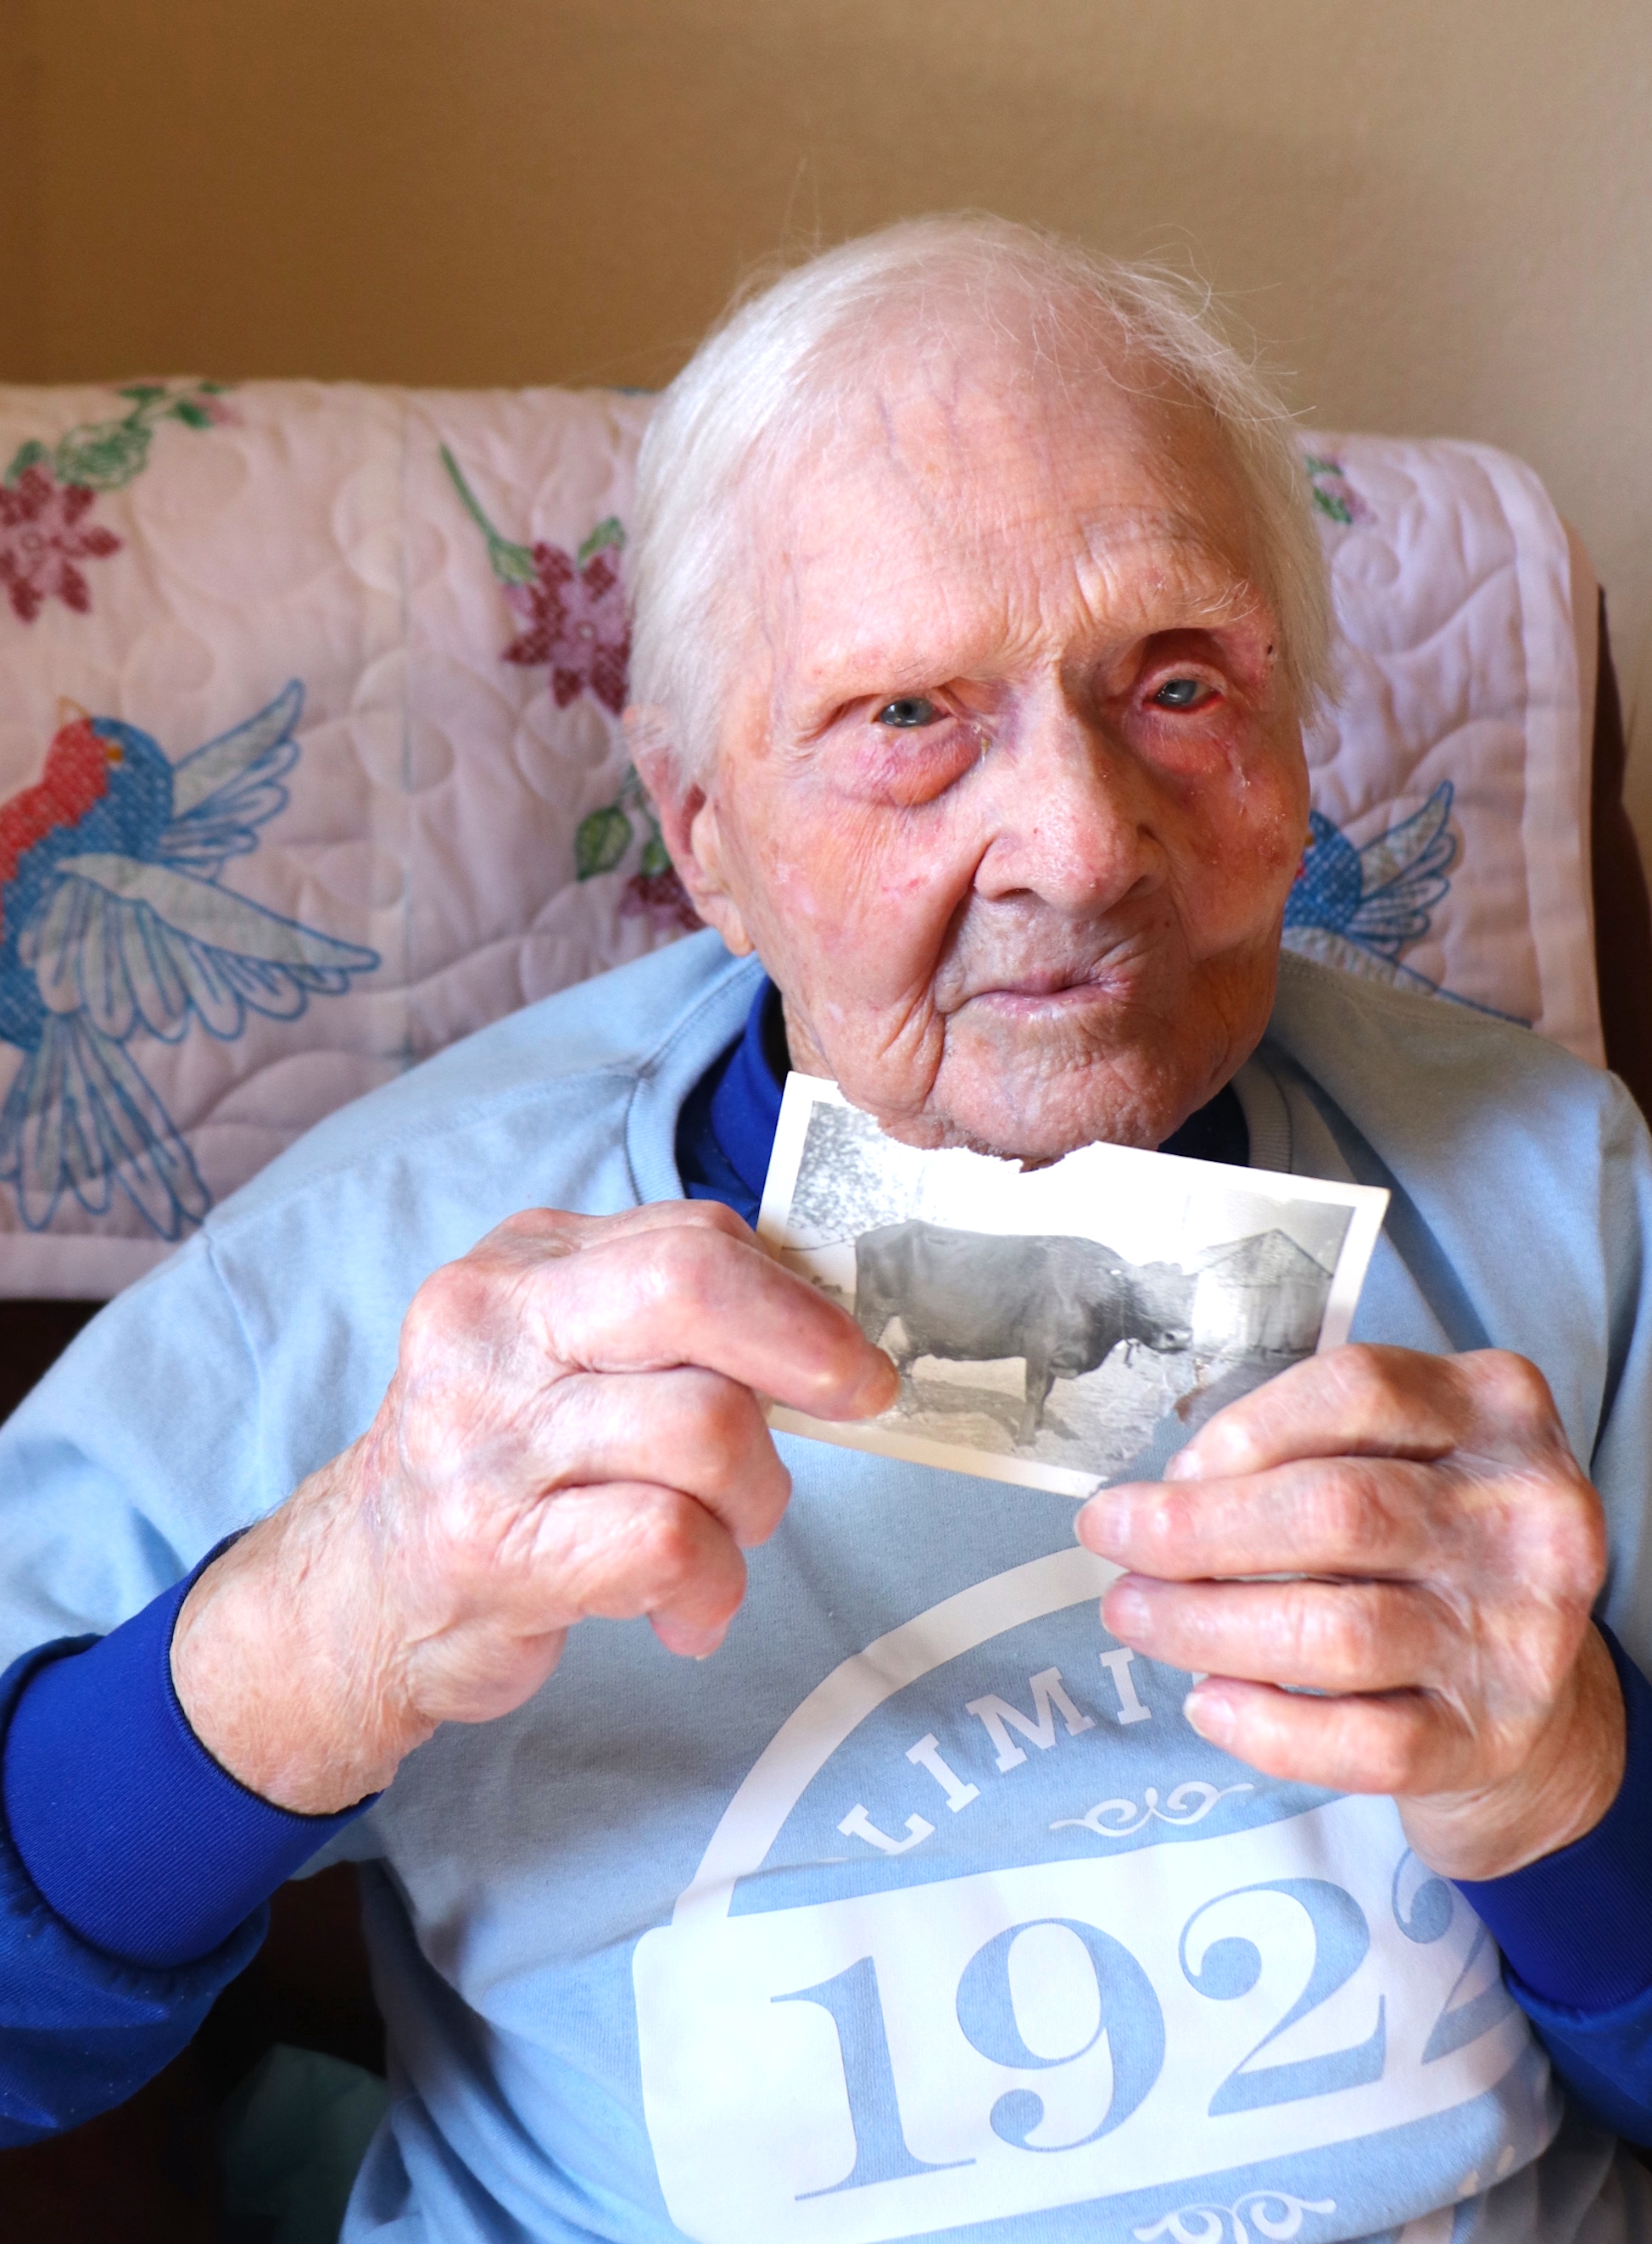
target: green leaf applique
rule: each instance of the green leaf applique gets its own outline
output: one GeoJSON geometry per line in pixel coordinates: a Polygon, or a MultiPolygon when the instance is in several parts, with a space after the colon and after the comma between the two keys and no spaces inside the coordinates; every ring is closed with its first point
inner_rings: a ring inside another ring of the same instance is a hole
{"type": "Polygon", "coordinates": [[[632,821],[618,801],[588,814],[580,823],[575,839],[575,868],[578,879],[582,882],[614,869],[622,861],[633,838],[632,821]]]}
{"type": "Polygon", "coordinates": [[[54,467],[59,483],[101,490],[118,489],[133,479],[146,464],[153,432],[147,424],[131,421],[110,422],[79,425],[60,440],[56,450],[54,467]]]}
{"type": "Polygon", "coordinates": [[[1305,454],[1303,463],[1310,481],[1314,507],[1328,518],[1344,527],[1372,520],[1371,510],[1349,481],[1341,461],[1305,454]]]}
{"type": "Polygon", "coordinates": [[[122,418],[81,424],[59,440],[51,461],[58,483],[95,490],[116,490],[133,480],[147,466],[155,426],[169,418],[198,431],[208,429],[222,420],[234,417],[227,408],[210,402],[223,395],[226,385],[203,381],[175,392],[166,384],[139,382],[122,386],[116,394],[129,402],[132,409],[122,418]]]}
{"type": "Polygon", "coordinates": [[[51,456],[48,447],[37,440],[30,440],[24,443],[14,456],[5,473],[4,481],[8,486],[15,486],[30,469],[49,463],[51,456]]]}
{"type": "Polygon", "coordinates": [[[444,443],[440,446],[440,456],[461,500],[486,541],[491,566],[497,579],[505,585],[529,585],[537,581],[538,569],[531,550],[504,537],[486,515],[469,485],[450,449],[444,443]]]}
{"type": "Polygon", "coordinates": [[[622,550],[626,542],[624,530],[618,517],[611,516],[606,518],[593,529],[578,548],[576,557],[577,564],[581,569],[598,552],[609,549],[622,550]]]}

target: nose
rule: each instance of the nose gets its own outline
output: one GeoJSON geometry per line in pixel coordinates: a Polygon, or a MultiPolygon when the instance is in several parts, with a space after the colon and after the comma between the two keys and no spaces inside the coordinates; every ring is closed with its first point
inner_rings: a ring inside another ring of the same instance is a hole
{"type": "Polygon", "coordinates": [[[1086,916],[1107,911],[1161,872],[1163,853],[1154,835],[1145,781],[1134,760],[1053,683],[1014,711],[1014,722],[985,753],[979,783],[991,834],[974,879],[975,893],[991,902],[1035,899],[1062,911],[1086,916]]]}

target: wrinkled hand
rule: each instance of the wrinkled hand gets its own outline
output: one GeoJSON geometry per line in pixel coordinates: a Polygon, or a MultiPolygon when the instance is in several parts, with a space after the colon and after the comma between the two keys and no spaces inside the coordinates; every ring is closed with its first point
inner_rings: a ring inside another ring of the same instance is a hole
{"type": "Polygon", "coordinates": [[[1080,1540],[1129,1569],[1102,1602],[1105,1626],[1135,1651],[1208,1678],[1188,1695],[1188,1719],[1209,1740],[1269,1774],[1342,1791],[1394,1795],[1412,1846],[1434,1870],[1471,1879],[1502,1875],[1579,1838],[1600,1820],[1622,1781],[1625,1720],[1615,1672],[1589,1612],[1604,1576],[1606,1544],[1601,1504],[1569,1450],[1545,1380],[1525,1359],[1491,1350],[1447,1359],[1387,1348],[1350,1347],[1303,1362],[1217,1414],[1168,1465],[1166,1484],[1115,1487],[1096,1496],[1079,1516],[1080,1540]],[[1283,1572],[1309,1578],[1267,1583],[1241,1578],[1283,1572]]]}
{"type": "Polygon", "coordinates": [[[397,1370],[370,1430],[203,1573],[181,1612],[172,1649],[174,1685],[193,1727],[218,1761],[250,1788],[295,1813],[331,1813],[387,1783],[401,1759],[444,1720],[484,1721],[522,1704],[551,1674],[569,1626],[584,1617],[647,1617],[670,1651],[703,1657],[720,1643],[744,1592],[743,1546],[762,1543],[778,1524],[790,1491],[756,1395],[830,1419],[887,1409],[898,1391],[895,1369],[842,1309],[766,1256],[737,1216],[704,1203],[657,1205],[604,1220],[539,1210],[513,1218],[421,1288],[403,1324],[397,1370]]]}

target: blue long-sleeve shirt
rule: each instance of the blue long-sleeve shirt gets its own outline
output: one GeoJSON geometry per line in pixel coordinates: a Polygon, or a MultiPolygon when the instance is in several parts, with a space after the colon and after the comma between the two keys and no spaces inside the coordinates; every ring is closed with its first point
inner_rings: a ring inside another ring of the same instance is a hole
{"type": "MultiPolygon", "coordinates": [[[[247,1793],[213,1763],[185,1721],[172,1691],[166,1652],[187,1577],[101,1641],[64,1640],[24,1655],[0,1681],[5,1816],[0,1828],[0,2141],[22,2141],[77,2122],[132,2092],[188,2039],[216,1991],[249,1959],[263,1934],[263,1899],[322,1843],[344,1831],[370,1802],[335,1819],[291,1817],[247,1793]]],[[[1652,1691],[1610,1636],[1628,1711],[1628,1770],[1614,1808],[1585,1840],[1509,1877],[1462,1889],[1503,1947],[1507,1984],[1579,2097],[1618,2130],[1644,2141],[1652,2129],[1652,1691]]],[[[778,1106],[777,1059],[760,998],[741,1037],[682,1104],[676,1160],[687,1189],[753,1211],[778,1106]]],[[[1175,1148],[1242,1159],[1243,1121],[1236,1101],[1202,1119],[1203,1142],[1175,1148]]]]}
{"type": "Polygon", "coordinates": [[[3,1812],[0,1818],[0,2146],[21,2144],[75,2126],[132,2094],[188,2042],[221,1989],[249,1963],[266,1936],[269,1896],[356,1814],[316,1819],[289,1815],[243,1788],[212,1760],[190,1728],[172,1688],[169,1657],[173,1623],[190,1586],[216,1553],[107,1638],[66,1639],[24,1656],[0,1680],[3,1812]]]}
{"type": "MultiPolygon", "coordinates": [[[[24,1657],[0,1684],[12,1701],[3,1765],[10,1888],[38,1927],[52,1923],[61,1956],[85,1955],[80,1971],[58,1967],[15,2086],[0,2057],[0,2113],[30,2133],[71,2124],[97,2108],[118,2079],[134,2090],[193,2035],[215,1991],[246,1963],[262,1936],[265,1903],[279,1885],[371,1804],[318,1818],[289,1815],[247,1791],[213,1762],[190,1728],[171,1686],[172,1629],[188,1589],[214,1553],[132,1620],[93,1645],[71,1642],[24,1657]],[[129,1966],[119,1984],[128,2002],[141,1974],[159,1975],[131,2023],[101,2027],[107,2046],[91,2103],[79,2058],[96,1996],[110,2000],[110,1970],[91,1953],[129,1966]]],[[[1619,1798],[1600,1826],[1576,1844],[1506,1877],[1459,1884],[1500,1941],[1511,1987],[1574,2085],[1613,2126],[1638,2141],[1652,2140],[1652,1689],[1608,1632],[1628,1714],[1628,1758],[1619,1798]]],[[[718,1198],[754,1222],[779,1115],[785,1060],[772,984],[755,999],[743,1034],[690,1096],[679,1129],[677,1161],[690,1196],[718,1198]]],[[[1243,1163],[1247,1151],[1242,1112],[1229,1092],[1188,1124],[1166,1150],[1243,1163]]]]}

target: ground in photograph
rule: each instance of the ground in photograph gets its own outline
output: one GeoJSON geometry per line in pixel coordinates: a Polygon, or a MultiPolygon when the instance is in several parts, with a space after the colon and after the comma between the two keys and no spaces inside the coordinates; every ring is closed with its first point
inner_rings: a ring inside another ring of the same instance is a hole
{"type": "Polygon", "coordinates": [[[877,1423],[947,1444],[1025,1457],[1107,1478],[1122,1470],[1146,1448],[1161,1418],[1176,1410],[1188,1436],[1221,1407],[1283,1370],[1294,1357],[1248,1355],[1209,1359],[1186,1352],[1160,1355],[1139,1348],[1087,1375],[1055,1382],[1034,1439],[1025,1445],[1016,1440],[1023,1412],[1023,1368],[1019,1359],[992,1365],[955,1365],[922,1357],[904,1377],[901,1401],[877,1423]]]}

